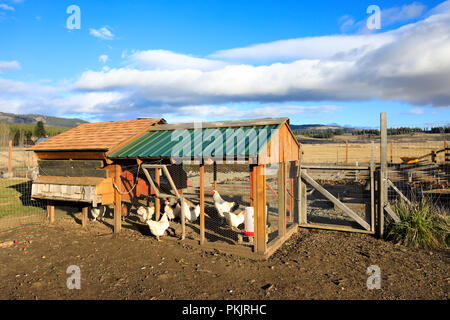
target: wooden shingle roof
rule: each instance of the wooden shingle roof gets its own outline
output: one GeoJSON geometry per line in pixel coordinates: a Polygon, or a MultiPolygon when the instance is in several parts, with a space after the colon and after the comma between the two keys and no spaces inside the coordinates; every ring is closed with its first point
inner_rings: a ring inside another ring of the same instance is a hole
{"type": "Polygon", "coordinates": [[[146,131],[150,127],[154,125],[167,123],[163,118],[149,118],[145,119],[91,123],[85,123],[46,140],[28,149],[38,151],[87,150],[97,150],[108,151],[134,137],[138,136],[146,131]]]}

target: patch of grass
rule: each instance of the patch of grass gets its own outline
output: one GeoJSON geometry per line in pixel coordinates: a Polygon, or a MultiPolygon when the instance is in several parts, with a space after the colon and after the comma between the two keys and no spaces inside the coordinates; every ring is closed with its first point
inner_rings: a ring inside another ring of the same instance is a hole
{"type": "Polygon", "coordinates": [[[408,246],[426,248],[431,249],[449,247],[450,226],[448,212],[435,205],[428,200],[422,199],[409,205],[404,202],[400,202],[396,203],[393,209],[398,215],[402,222],[396,223],[392,222],[387,228],[386,239],[398,243],[408,246]]]}
{"type": "Polygon", "coordinates": [[[31,181],[26,179],[0,179],[0,218],[7,216],[30,213],[36,212],[42,210],[43,203],[31,199],[31,181]]]}

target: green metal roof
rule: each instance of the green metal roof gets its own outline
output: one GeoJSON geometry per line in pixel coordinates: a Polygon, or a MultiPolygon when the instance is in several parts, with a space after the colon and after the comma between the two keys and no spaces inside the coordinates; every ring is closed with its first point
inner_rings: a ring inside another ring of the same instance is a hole
{"type": "Polygon", "coordinates": [[[152,130],[147,132],[112,153],[107,157],[114,158],[160,158],[181,157],[185,158],[192,157],[210,156],[216,158],[231,155],[243,157],[249,157],[258,155],[265,147],[275,133],[279,130],[280,124],[272,124],[268,125],[195,129],[173,130],[152,130]]]}

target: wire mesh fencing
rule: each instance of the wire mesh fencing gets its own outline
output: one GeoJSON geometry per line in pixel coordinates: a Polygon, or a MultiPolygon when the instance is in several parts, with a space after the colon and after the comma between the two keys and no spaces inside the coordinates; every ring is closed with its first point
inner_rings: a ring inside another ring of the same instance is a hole
{"type": "Polygon", "coordinates": [[[269,246],[279,235],[279,192],[280,190],[278,181],[280,168],[280,164],[272,164],[266,168],[266,206],[267,204],[266,211],[267,233],[267,242],[269,246]]]}
{"type": "Polygon", "coordinates": [[[361,169],[352,168],[348,169],[333,166],[327,167],[319,166],[320,168],[312,166],[307,169],[307,173],[310,177],[319,187],[307,182],[307,223],[338,226],[370,231],[373,227],[372,217],[374,216],[374,208],[372,204],[371,179],[369,167],[361,167],[361,169]],[[330,196],[335,199],[338,201],[332,201],[330,196]],[[324,193],[331,195],[327,197],[324,193]]]}
{"type": "Polygon", "coordinates": [[[387,159],[388,165],[388,184],[387,188],[388,194],[388,200],[392,202],[401,200],[414,202],[419,201],[423,198],[428,198],[435,204],[442,207],[450,207],[450,181],[448,140],[450,139],[450,128],[448,124],[436,123],[434,124],[412,126],[402,126],[388,129],[387,159]]]}
{"type": "Polygon", "coordinates": [[[45,214],[46,202],[31,199],[32,178],[36,177],[38,169],[36,159],[34,154],[22,147],[15,147],[10,150],[7,146],[3,146],[0,151],[0,231],[3,231],[22,226],[32,224],[39,224],[45,221],[46,213],[45,214]]]}

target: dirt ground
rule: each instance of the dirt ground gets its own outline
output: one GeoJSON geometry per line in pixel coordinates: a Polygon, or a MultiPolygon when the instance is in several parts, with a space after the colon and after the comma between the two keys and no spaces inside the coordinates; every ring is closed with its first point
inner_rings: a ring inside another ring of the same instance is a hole
{"type": "Polygon", "coordinates": [[[120,235],[113,235],[108,227],[98,222],[90,221],[87,230],[81,229],[78,219],[67,218],[58,220],[55,224],[30,227],[0,233],[0,243],[17,240],[18,244],[0,249],[0,299],[189,299],[201,300],[214,299],[277,299],[281,300],[314,299],[450,299],[449,252],[412,249],[379,240],[369,235],[302,229],[292,237],[267,261],[255,261],[215,251],[207,251],[196,245],[187,245],[173,236],[167,235],[158,243],[145,227],[138,230],[125,227],[120,235]],[[67,269],[71,265],[78,265],[81,271],[81,290],[70,290],[66,287],[67,269]],[[368,290],[366,283],[369,276],[366,271],[370,265],[379,265],[381,272],[381,289],[368,290]]]}

